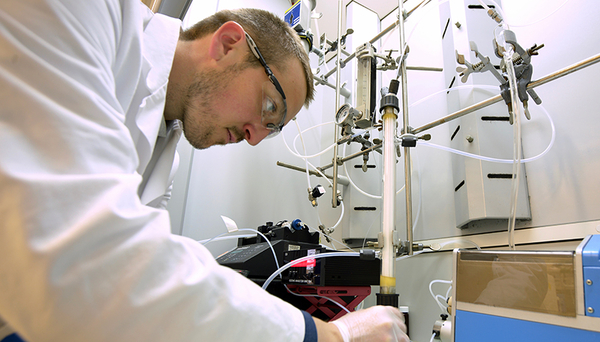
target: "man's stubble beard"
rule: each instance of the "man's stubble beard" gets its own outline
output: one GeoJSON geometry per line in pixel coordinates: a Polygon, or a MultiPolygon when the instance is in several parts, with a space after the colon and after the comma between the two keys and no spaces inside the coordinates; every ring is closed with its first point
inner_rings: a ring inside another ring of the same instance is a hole
{"type": "MultiPolygon", "coordinates": [[[[197,149],[205,149],[214,145],[224,145],[229,142],[223,139],[215,141],[213,137],[217,126],[218,113],[213,107],[218,106],[217,99],[217,94],[224,94],[224,91],[229,81],[243,70],[242,66],[236,64],[224,72],[219,72],[214,70],[202,71],[198,73],[195,78],[195,82],[188,87],[187,93],[184,101],[182,118],[184,135],[190,144],[197,149]]],[[[242,139],[243,135],[234,127],[230,127],[231,132],[237,140],[242,139]]]]}

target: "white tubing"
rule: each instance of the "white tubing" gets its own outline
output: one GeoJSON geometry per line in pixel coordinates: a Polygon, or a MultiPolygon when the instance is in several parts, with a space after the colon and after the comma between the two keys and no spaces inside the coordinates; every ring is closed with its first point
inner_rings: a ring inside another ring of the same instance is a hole
{"type": "MultiPolygon", "coordinates": [[[[416,158],[417,164],[417,174],[419,178],[419,183],[418,181],[419,187],[419,197],[417,213],[415,217],[412,229],[413,231],[413,237],[419,219],[422,205],[422,179],[420,169],[420,162],[418,158],[416,158]]],[[[410,155],[412,157],[416,154],[414,153],[410,155]]]]}
{"type": "MultiPolygon", "coordinates": [[[[343,164],[344,170],[345,172],[349,182],[352,186],[354,188],[359,192],[364,195],[371,198],[378,199],[383,198],[379,195],[374,195],[367,192],[358,187],[352,180],[346,166],[346,163],[343,164]]],[[[405,186],[403,185],[401,188],[396,191],[396,195],[403,191],[405,186]]],[[[343,151],[343,155],[345,158],[346,145],[344,145],[343,151]]]]}
{"type": "MultiPolygon", "coordinates": [[[[305,161],[305,168],[306,172],[307,184],[309,190],[313,188],[312,187],[310,181],[310,175],[309,170],[308,159],[307,158],[303,158],[305,161]]],[[[295,123],[300,136],[304,154],[306,154],[306,148],[303,137],[302,136],[300,127],[297,121],[294,117],[294,120],[293,120],[295,123]]]]}
{"type": "Polygon", "coordinates": [[[437,95],[451,91],[463,90],[464,89],[469,90],[476,89],[489,90],[493,90],[497,93],[499,89],[499,86],[485,85],[461,85],[463,86],[458,86],[447,89],[443,89],[435,92],[409,105],[409,108],[415,106],[428,100],[437,95]]]}
{"type": "MultiPolygon", "coordinates": [[[[423,14],[419,17],[417,22],[413,27],[409,33],[406,40],[407,44],[411,39],[413,34],[417,27],[421,22],[425,16],[427,14],[428,14],[434,10],[439,8],[439,6],[449,1],[450,0],[444,0],[439,2],[437,6],[430,6],[427,11],[428,12],[423,12],[423,14]]],[[[424,0],[415,11],[416,12],[421,8],[428,4],[424,0]]]]}
{"type": "MultiPolygon", "coordinates": [[[[514,163],[514,160],[502,159],[483,156],[470,153],[458,150],[448,147],[435,144],[428,142],[422,141],[418,144],[425,146],[432,147],[467,157],[478,159],[484,161],[499,163],[506,163],[510,164],[514,163]]],[[[529,158],[521,159],[520,163],[529,163],[541,158],[546,154],[547,154],[554,144],[556,136],[556,131],[554,123],[551,117],[543,106],[538,106],[547,117],[551,126],[551,133],[552,131],[551,139],[548,145],[544,151],[537,155],[533,157],[529,158]]]]}
{"type": "MultiPolygon", "coordinates": [[[[544,17],[533,22],[522,24],[517,24],[509,22],[508,23],[509,26],[514,27],[523,27],[533,25],[543,21],[553,15],[557,12],[571,0],[565,0],[564,2],[553,11],[549,14],[544,17]]],[[[506,19],[503,20],[507,21],[506,19]]]]}
{"type": "Polygon", "coordinates": [[[510,202],[510,210],[508,228],[508,241],[509,249],[515,250],[514,233],[516,221],[516,216],[521,168],[520,164],[521,162],[521,108],[518,95],[517,80],[512,60],[513,54],[512,44],[505,44],[504,59],[506,66],[510,88],[511,101],[513,117],[514,139],[514,147],[513,152],[514,158],[513,169],[512,190],[510,202]]]}
{"type": "MultiPolygon", "coordinates": [[[[288,144],[284,136],[283,130],[281,135],[285,145],[289,152],[296,157],[304,159],[317,157],[325,153],[331,149],[336,145],[334,144],[330,145],[329,147],[313,155],[301,155],[298,153],[293,151],[288,144]]],[[[329,122],[328,122],[313,126],[303,131],[304,132],[324,125],[333,123],[333,121],[329,122]]],[[[298,135],[294,138],[294,142],[295,142],[298,135]]]]}
{"type": "Polygon", "coordinates": [[[310,127],[302,131],[299,130],[299,132],[294,138],[292,146],[293,146],[296,153],[300,158],[314,158],[322,155],[333,148],[335,144],[331,144],[330,146],[323,150],[315,154],[311,155],[300,155],[296,147],[296,143],[298,138],[301,137],[302,134],[319,127],[331,124],[335,124],[335,122],[333,121],[318,124],[310,127]]]}
{"type": "MultiPolygon", "coordinates": [[[[346,163],[344,163],[343,166],[345,172],[350,184],[358,191],[362,194],[368,197],[376,199],[381,199],[381,196],[375,195],[373,195],[361,189],[353,182],[349,173],[346,166],[346,163]]],[[[346,145],[344,145],[343,150],[343,157],[345,157],[346,151],[346,145]]]]}
{"type": "Polygon", "coordinates": [[[466,242],[472,245],[478,249],[479,250],[481,250],[480,246],[478,245],[474,242],[470,240],[458,239],[454,240],[452,240],[448,241],[443,244],[440,244],[440,249],[450,244],[455,243],[459,243],[466,242]]]}
{"type": "Polygon", "coordinates": [[[497,10],[497,12],[500,16],[501,21],[500,21],[499,25],[505,25],[507,29],[508,28],[508,24],[505,20],[505,14],[503,10],[498,4],[497,2],[493,0],[488,0],[490,1],[494,4],[495,8],[493,9],[492,9],[486,4],[481,0],[478,0],[481,5],[486,9],[486,12],[490,10],[494,11],[497,10]]]}
{"type": "MultiPolygon", "coordinates": [[[[331,185],[332,185],[331,181],[317,168],[308,161],[308,157],[301,157],[304,159],[306,166],[306,172],[308,187],[308,189],[313,189],[310,182],[309,165],[314,169],[331,185]]],[[[302,134],[308,130],[302,131],[296,119],[295,121],[298,132],[298,135],[301,139],[302,145],[306,155],[306,149],[304,141],[302,134]]],[[[339,218],[335,225],[330,228],[332,233],[338,226],[341,222],[343,218],[344,212],[344,205],[342,201],[341,206],[341,213],[339,218]]],[[[322,224],[318,210],[317,211],[317,215],[319,223],[322,224]]],[[[336,240],[323,233],[325,235],[329,238],[335,241],[340,242],[336,240]]],[[[312,127],[308,129],[310,129],[317,127],[316,125],[312,127]]],[[[349,247],[342,243],[343,246],[349,247]]],[[[295,139],[294,144],[295,146],[295,139]]]]}
{"type": "Polygon", "coordinates": [[[339,218],[335,225],[330,228],[333,230],[338,227],[341,222],[343,218],[344,212],[344,205],[342,200],[341,205],[341,213],[339,218]]]}
{"type": "MultiPolygon", "coordinates": [[[[430,282],[429,286],[429,290],[431,295],[436,303],[440,308],[442,312],[443,313],[447,313],[447,308],[439,302],[438,297],[433,293],[432,286],[435,283],[439,283],[452,284],[452,281],[444,280],[434,280],[430,282]]],[[[443,296],[439,295],[439,296],[443,298],[443,296]]]]}
{"type": "Polygon", "coordinates": [[[365,233],[365,238],[363,239],[362,248],[365,248],[366,243],[366,239],[367,239],[371,229],[373,226],[376,220],[377,219],[377,215],[375,215],[376,217],[375,217],[367,230],[366,235],[365,233]]]}

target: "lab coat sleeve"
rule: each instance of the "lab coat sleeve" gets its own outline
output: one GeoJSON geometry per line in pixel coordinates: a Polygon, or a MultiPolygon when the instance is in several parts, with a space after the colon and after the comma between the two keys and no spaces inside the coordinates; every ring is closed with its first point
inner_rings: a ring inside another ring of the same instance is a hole
{"type": "Polygon", "coordinates": [[[116,69],[128,70],[134,79],[144,66],[123,65],[117,56],[140,54],[140,41],[135,34],[147,14],[141,14],[139,0],[84,1],[80,0],[1,0],[0,5],[0,316],[27,341],[302,341],[305,327],[302,312],[270,295],[234,271],[220,266],[204,247],[187,238],[170,234],[168,212],[141,205],[137,190],[140,180],[134,140],[125,125],[126,102],[133,96],[123,84],[115,82],[116,69]]]}

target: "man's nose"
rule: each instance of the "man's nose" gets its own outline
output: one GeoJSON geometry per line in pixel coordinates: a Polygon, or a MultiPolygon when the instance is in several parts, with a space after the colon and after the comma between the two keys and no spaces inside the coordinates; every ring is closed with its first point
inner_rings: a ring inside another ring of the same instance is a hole
{"type": "Polygon", "coordinates": [[[261,141],[269,134],[269,130],[261,126],[257,126],[250,124],[248,124],[244,126],[244,128],[245,140],[252,146],[256,145],[261,141]]]}

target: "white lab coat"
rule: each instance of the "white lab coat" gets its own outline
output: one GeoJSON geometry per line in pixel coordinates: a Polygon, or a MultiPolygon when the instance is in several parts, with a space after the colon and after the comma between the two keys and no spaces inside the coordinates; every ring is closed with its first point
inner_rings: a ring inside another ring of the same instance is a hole
{"type": "Polygon", "coordinates": [[[173,162],[179,130],[176,126],[151,171],[147,170],[157,137],[161,130],[166,84],[180,27],[179,21],[150,13],[138,0],[1,0],[0,5],[0,317],[28,341],[303,341],[305,322],[301,312],[290,305],[269,295],[251,282],[229,269],[219,266],[204,247],[187,238],[171,235],[167,211],[145,205],[163,206],[174,171],[173,162]],[[146,176],[141,188],[142,174],[146,176]]]}

